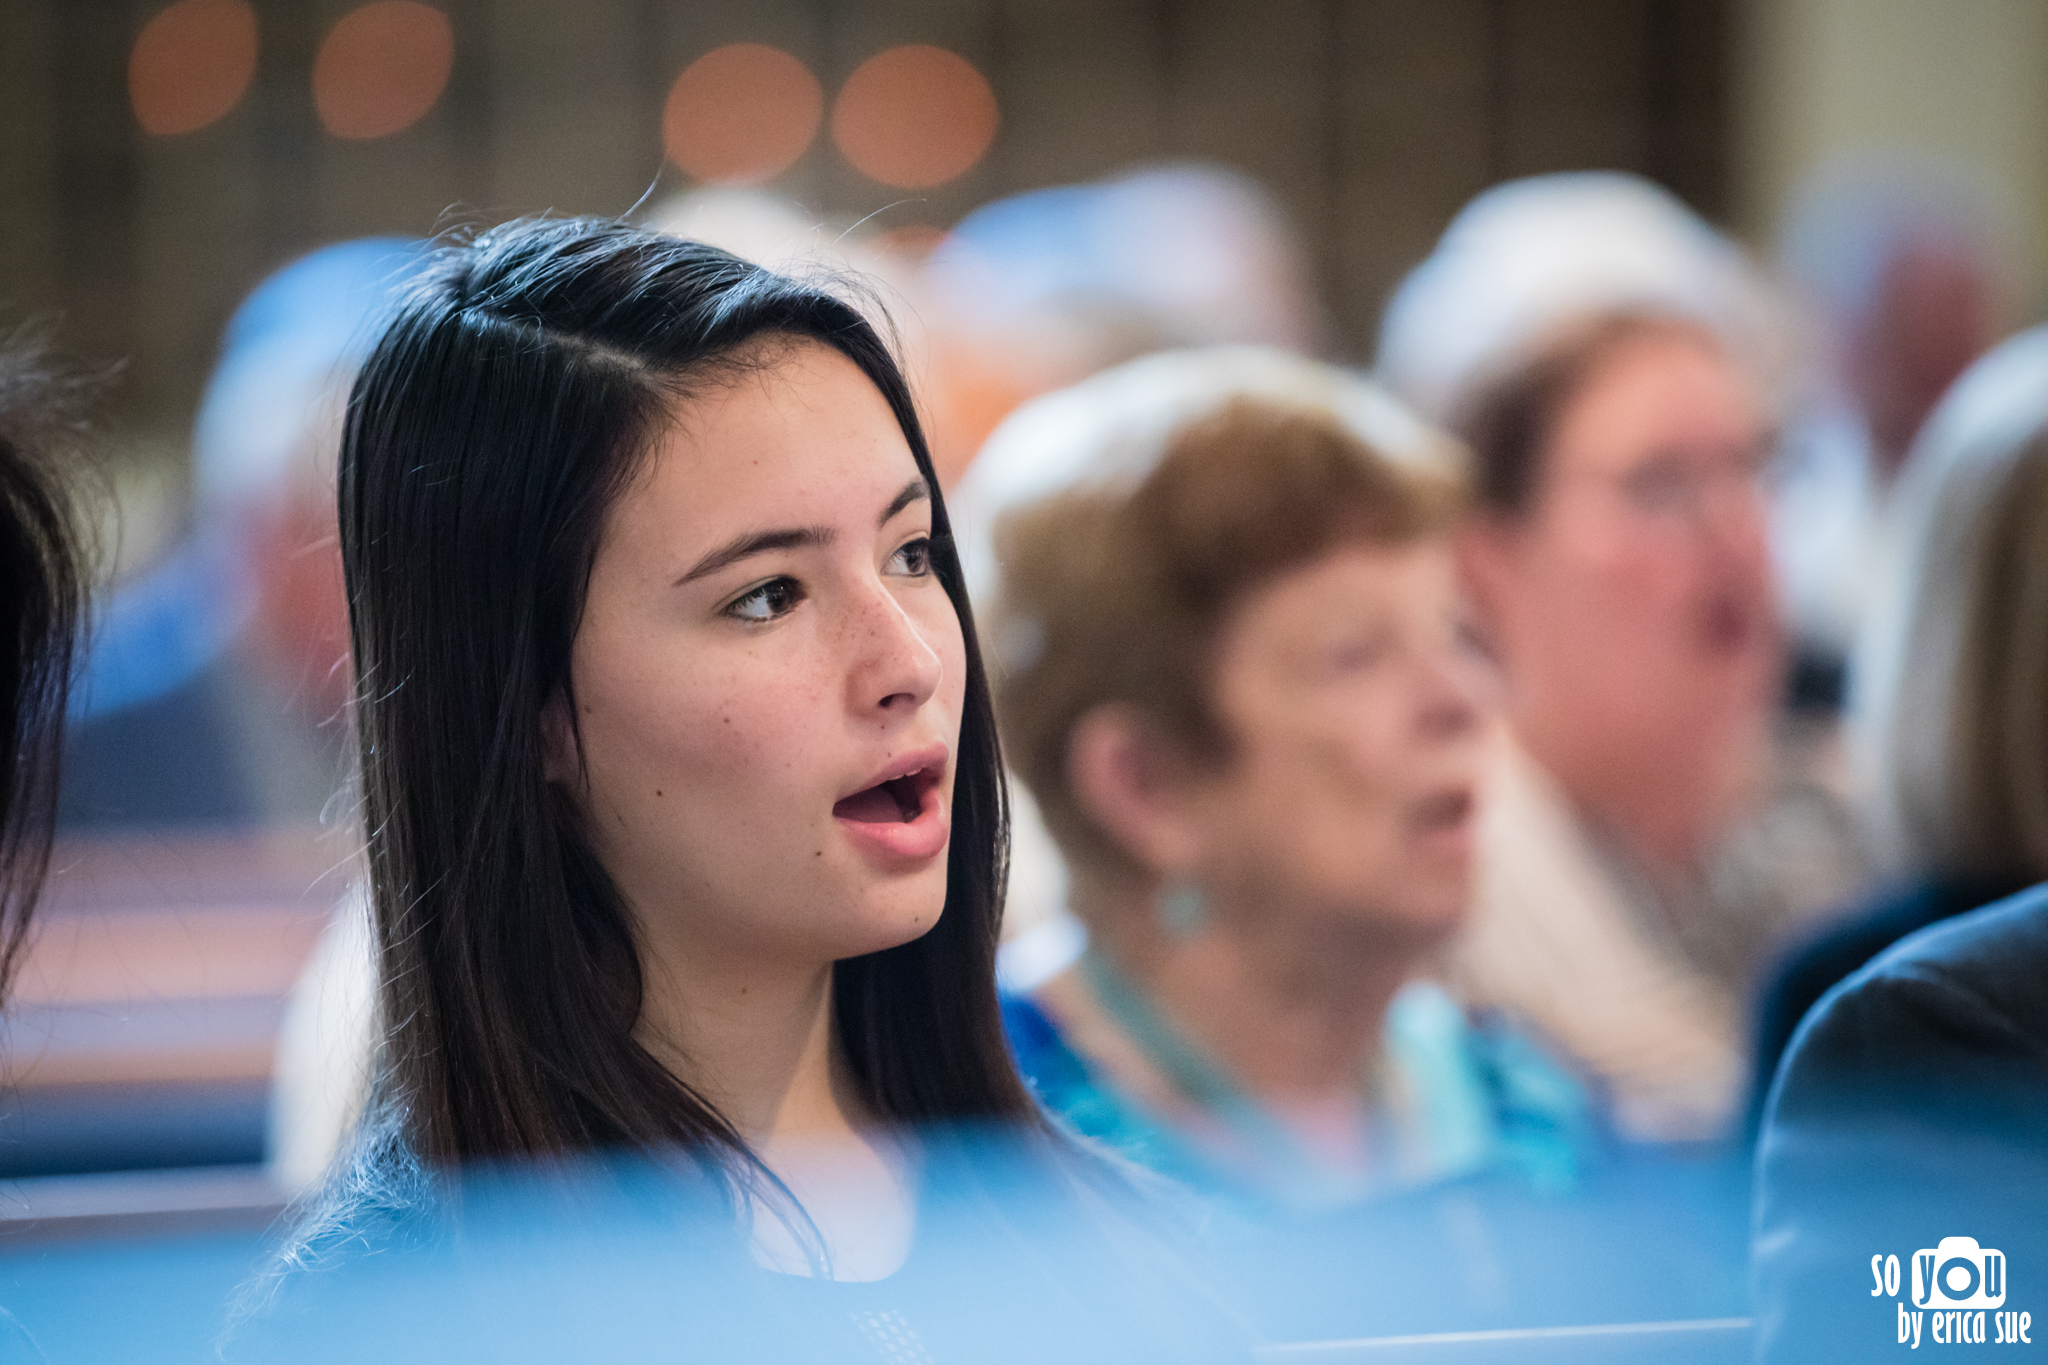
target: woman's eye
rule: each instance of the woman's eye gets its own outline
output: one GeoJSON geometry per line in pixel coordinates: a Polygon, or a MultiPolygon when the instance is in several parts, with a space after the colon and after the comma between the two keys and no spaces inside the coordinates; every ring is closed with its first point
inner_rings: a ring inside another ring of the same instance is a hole
{"type": "Polygon", "coordinates": [[[1635,507],[1646,513],[1662,515],[1687,511],[1696,502],[1700,480],[1694,470],[1675,460],[1659,459],[1631,470],[1622,476],[1620,482],[1624,494],[1635,507]]]}
{"type": "Polygon", "coordinates": [[[892,557],[892,564],[898,572],[914,577],[924,577],[932,572],[932,542],[928,536],[921,536],[900,547],[892,557]]]}
{"type": "Polygon", "coordinates": [[[1383,659],[1390,649],[1389,642],[1381,638],[1362,638],[1343,641],[1326,652],[1326,664],[1331,672],[1337,674],[1348,674],[1370,669],[1383,659]]]}
{"type": "Polygon", "coordinates": [[[793,579],[780,577],[759,585],[736,599],[725,608],[725,614],[743,621],[762,622],[774,620],[786,614],[803,600],[803,593],[799,584],[793,579]]]}

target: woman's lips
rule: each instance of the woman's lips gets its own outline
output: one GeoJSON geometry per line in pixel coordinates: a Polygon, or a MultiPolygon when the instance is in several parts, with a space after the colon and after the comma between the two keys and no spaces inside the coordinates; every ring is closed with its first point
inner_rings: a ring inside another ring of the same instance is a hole
{"type": "Polygon", "coordinates": [[[1411,829],[1419,840],[1427,844],[1450,846],[1451,851],[1461,852],[1469,847],[1476,804],[1474,794],[1469,787],[1442,790],[1418,802],[1411,809],[1411,829]]]}
{"type": "Polygon", "coordinates": [[[1705,653],[1715,658],[1726,658],[1759,652],[1768,640],[1767,613],[1742,597],[1730,593],[1718,595],[1703,605],[1698,618],[1698,634],[1705,653]]]}
{"type": "Polygon", "coordinates": [[[832,814],[859,846],[890,861],[925,861],[945,848],[950,835],[949,822],[940,805],[939,794],[945,770],[946,755],[942,747],[921,768],[882,780],[836,802],[832,814]]]}

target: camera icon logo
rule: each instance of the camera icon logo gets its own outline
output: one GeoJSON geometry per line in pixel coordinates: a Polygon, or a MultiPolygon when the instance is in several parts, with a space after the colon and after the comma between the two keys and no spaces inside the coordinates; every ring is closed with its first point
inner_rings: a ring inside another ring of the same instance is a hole
{"type": "Polygon", "coordinates": [[[1912,1259],[1912,1295],[1914,1306],[1925,1309],[1995,1309],[2004,1303],[2006,1295],[2006,1264],[2003,1252],[1981,1247],[1973,1237],[1944,1237],[1936,1248],[1917,1250],[1912,1259]]]}

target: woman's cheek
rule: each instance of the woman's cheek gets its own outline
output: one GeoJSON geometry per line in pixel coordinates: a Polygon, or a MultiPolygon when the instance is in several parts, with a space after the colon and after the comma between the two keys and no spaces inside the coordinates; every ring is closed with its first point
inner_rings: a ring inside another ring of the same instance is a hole
{"type": "Polygon", "coordinates": [[[784,680],[768,677],[751,686],[738,687],[718,700],[716,725],[707,726],[695,758],[700,771],[717,774],[723,781],[748,786],[763,783],[778,784],[781,779],[805,768],[821,770],[829,766],[832,756],[820,748],[814,723],[823,699],[815,685],[788,685],[784,680]]]}

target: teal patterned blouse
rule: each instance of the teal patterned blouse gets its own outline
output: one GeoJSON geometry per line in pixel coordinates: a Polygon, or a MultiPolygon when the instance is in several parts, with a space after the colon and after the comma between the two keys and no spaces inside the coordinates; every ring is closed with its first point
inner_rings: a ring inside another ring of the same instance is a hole
{"type": "Polygon", "coordinates": [[[1593,1143],[1592,1104],[1582,1084],[1527,1037],[1495,1019],[1472,1017],[1443,990],[1426,982],[1409,983],[1392,1002],[1385,1023],[1380,1054],[1365,1080],[1374,1126],[1371,1170],[1338,1172],[1321,1163],[1174,1030],[1092,952],[1079,965],[1098,1002],[1182,1097],[1204,1109],[1250,1158],[1229,1168],[1117,1088],[1068,1043],[1053,1020],[1026,996],[1005,996],[1004,1021],[1020,1070],[1043,1103],[1075,1130],[1136,1162],[1209,1193],[1300,1211],[1331,1208],[1385,1194],[1480,1174],[1506,1174],[1545,1191],[1570,1189],[1593,1143]]]}

